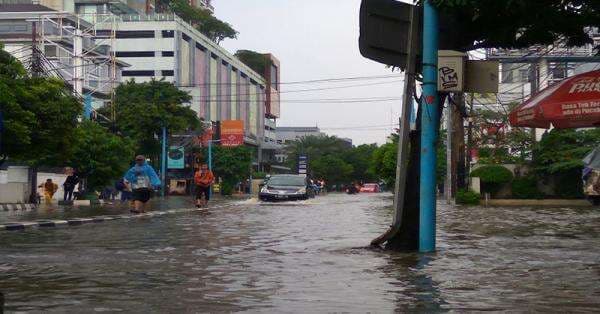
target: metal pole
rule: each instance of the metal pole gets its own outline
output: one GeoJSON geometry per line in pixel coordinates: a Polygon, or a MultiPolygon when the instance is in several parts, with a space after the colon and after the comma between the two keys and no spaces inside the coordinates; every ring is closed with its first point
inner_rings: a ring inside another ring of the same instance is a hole
{"type": "Polygon", "coordinates": [[[430,0],[424,0],[423,40],[423,97],[421,119],[421,127],[420,188],[419,252],[431,252],[435,250],[436,212],[436,145],[438,120],[437,66],[438,50],[438,19],[437,12],[430,0]]]}
{"type": "MultiPolygon", "coordinates": [[[[210,140],[208,140],[208,165],[209,171],[212,171],[212,141],[210,140]]],[[[209,198],[212,197],[212,185],[210,185],[209,188],[209,198]]]]}
{"type": "Polygon", "coordinates": [[[167,160],[167,131],[166,127],[163,126],[162,131],[162,145],[161,166],[161,196],[163,197],[165,196],[166,182],[167,160]]]}
{"type": "Polygon", "coordinates": [[[84,118],[88,120],[91,118],[92,106],[92,97],[90,93],[86,93],[84,99],[84,118]]]}
{"type": "Polygon", "coordinates": [[[452,142],[453,122],[453,110],[451,101],[448,101],[447,113],[446,118],[446,130],[447,134],[446,139],[446,175],[444,189],[444,195],[448,204],[451,204],[452,200],[452,186],[453,182],[452,163],[452,148],[453,140],[452,142]]]}

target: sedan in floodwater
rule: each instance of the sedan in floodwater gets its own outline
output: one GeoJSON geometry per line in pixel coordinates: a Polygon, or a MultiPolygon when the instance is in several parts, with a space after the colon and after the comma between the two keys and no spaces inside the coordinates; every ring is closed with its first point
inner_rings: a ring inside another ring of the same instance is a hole
{"type": "Polygon", "coordinates": [[[377,193],[381,192],[379,185],[375,183],[366,183],[368,184],[364,184],[360,189],[360,192],[363,193],[377,193]]]}
{"type": "Polygon", "coordinates": [[[309,183],[306,177],[298,175],[272,175],[260,189],[259,199],[263,201],[292,200],[305,200],[310,197],[314,197],[314,192],[309,183]]]}

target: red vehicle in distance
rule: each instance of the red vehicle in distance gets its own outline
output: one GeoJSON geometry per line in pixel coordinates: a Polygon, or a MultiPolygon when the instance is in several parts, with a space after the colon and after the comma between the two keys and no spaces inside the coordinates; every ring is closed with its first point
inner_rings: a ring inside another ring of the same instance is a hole
{"type": "Polygon", "coordinates": [[[363,193],[379,193],[380,191],[380,189],[379,184],[375,183],[366,183],[360,188],[360,192],[363,193]]]}

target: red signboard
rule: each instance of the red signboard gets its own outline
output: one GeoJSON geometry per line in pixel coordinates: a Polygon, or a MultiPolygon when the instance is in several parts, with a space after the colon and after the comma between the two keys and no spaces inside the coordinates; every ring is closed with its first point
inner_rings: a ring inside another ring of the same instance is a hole
{"type": "Polygon", "coordinates": [[[243,145],[244,141],[244,127],[243,120],[224,120],[220,122],[221,130],[221,145],[229,147],[243,145]]]}

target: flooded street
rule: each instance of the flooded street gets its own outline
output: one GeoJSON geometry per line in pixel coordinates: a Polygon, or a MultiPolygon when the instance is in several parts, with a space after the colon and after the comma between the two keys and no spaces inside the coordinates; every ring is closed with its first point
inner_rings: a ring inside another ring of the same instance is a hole
{"type": "Polygon", "coordinates": [[[368,312],[421,311],[426,312],[488,310],[497,311],[592,312],[600,309],[600,210],[557,208],[473,208],[451,207],[440,203],[438,207],[438,253],[426,255],[378,251],[365,248],[368,243],[386,229],[391,220],[391,194],[359,195],[332,194],[304,202],[294,203],[260,204],[254,201],[236,201],[230,206],[204,213],[196,212],[159,217],[112,221],[76,227],[40,229],[0,233],[0,292],[5,293],[7,311],[58,312],[133,312],[137,313],[228,312],[368,312]]]}

